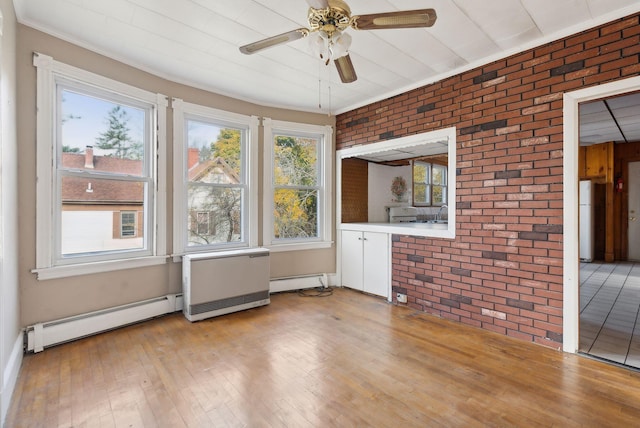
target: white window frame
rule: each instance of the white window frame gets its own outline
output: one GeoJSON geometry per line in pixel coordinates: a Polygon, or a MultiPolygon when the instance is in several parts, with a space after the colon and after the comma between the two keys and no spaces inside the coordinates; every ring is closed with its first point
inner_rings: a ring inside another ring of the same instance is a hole
{"type": "Polygon", "coordinates": [[[232,249],[253,248],[258,247],[258,133],[259,117],[239,114],[187,102],[178,98],[172,98],[173,116],[173,126],[174,156],[173,169],[174,173],[173,224],[174,260],[179,261],[182,255],[207,251],[219,251],[232,249]],[[188,234],[187,190],[188,178],[187,173],[188,143],[186,139],[185,120],[190,119],[200,119],[204,122],[211,122],[221,125],[247,129],[246,147],[243,154],[244,160],[243,169],[246,197],[242,215],[242,230],[244,239],[238,242],[188,247],[188,234]]]}
{"type": "Polygon", "coordinates": [[[274,120],[267,118],[263,118],[264,136],[264,177],[263,200],[263,245],[273,251],[286,251],[327,248],[333,244],[331,237],[332,231],[332,184],[331,180],[333,131],[331,125],[316,125],[274,120]],[[318,197],[318,237],[281,240],[274,238],[274,229],[273,214],[274,204],[273,167],[274,157],[273,142],[276,135],[286,135],[318,138],[320,142],[318,149],[319,192],[318,197]]]}
{"type": "Polygon", "coordinates": [[[37,117],[36,121],[37,155],[36,220],[36,268],[32,270],[39,280],[50,279],[156,265],[166,263],[166,110],[168,104],[166,96],[137,88],[57,61],[49,56],[34,52],[33,61],[37,74],[37,117]],[[152,123],[153,132],[151,136],[149,155],[152,181],[149,190],[153,192],[152,202],[148,208],[149,240],[149,248],[144,252],[130,252],[113,253],[91,258],[78,257],[73,260],[61,263],[57,255],[60,234],[57,213],[60,209],[57,203],[56,189],[57,145],[57,94],[56,83],[61,79],[72,81],[104,91],[140,101],[153,106],[152,123]]]}
{"type": "Polygon", "coordinates": [[[432,206],[442,206],[448,203],[447,197],[448,191],[448,182],[449,172],[447,167],[439,164],[431,163],[431,191],[430,198],[432,206]],[[433,190],[434,186],[438,186],[443,188],[442,194],[444,197],[444,201],[436,203],[435,204],[433,196],[434,194],[433,190]],[[434,183],[433,177],[433,173],[434,169],[440,169],[444,171],[443,173],[444,179],[444,184],[438,184],[434,183]]]}

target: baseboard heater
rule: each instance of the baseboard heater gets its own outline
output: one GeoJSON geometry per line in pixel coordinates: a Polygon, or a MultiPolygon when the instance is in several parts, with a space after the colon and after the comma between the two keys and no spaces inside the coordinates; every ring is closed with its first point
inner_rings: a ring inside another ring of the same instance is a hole
{"type": "Polygon", "coordinates": [[[265,305],[270,304],[269,287],[270,264],[269,257],[269,250],[264,248],[237,250],[187,255],[183,256],[183,287],[184,305],[183,312],[188,321],[195,321],[265,305]]]}
{"type": "Polygon", "coordinates": [[[78,339],[153,318],[181,310],[183,303],[181,294],[172,294],[156,298],[110,308],[48,322],[35,324],[25,329],[25,351],[30,352],[42,352],[44,348],[78,339]]]}
{"type": "Polygon", "coordinates": [[[298,290],[321,287],[328,287],[330,284],[329,275],[325,274],[314,274],[310,275],[306,275],[290,277],[284,277],[271,279],[270,284],[270,292],[274,293],[298,290]]]}

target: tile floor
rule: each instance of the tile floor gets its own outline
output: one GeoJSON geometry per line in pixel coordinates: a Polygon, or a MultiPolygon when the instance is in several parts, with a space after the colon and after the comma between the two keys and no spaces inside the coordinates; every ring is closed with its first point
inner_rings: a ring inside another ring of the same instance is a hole
{"type": "Polygon", "coordinates": [[[631,262],[605,263],[580,263],[580,328],[579,351],[593,356],[640,369],[640,322],[638,314],[640,307],[640,264],[631,262]]]}

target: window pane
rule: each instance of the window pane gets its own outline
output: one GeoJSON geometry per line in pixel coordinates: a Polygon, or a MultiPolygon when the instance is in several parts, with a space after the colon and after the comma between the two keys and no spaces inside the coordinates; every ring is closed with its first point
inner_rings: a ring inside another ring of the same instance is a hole
{"type": "Polygon", "coordinates": [[[277,239],[300,238],[309,238],[318,236],[318,190],[309,190],[287,189],[280,188],[274,190],[274,237],[277,239]]]}
{"type": "Polygon", "coordinates": [[[428,172],[429,172],[428,164],[421,163],[415,162],[413,166],[413,177],[414,183],[424,183],[429,184],[429,176],[428,172]]]}
{"type": "Polygon", "coordinates": [[[188,210],[189,214],[188,229],[188,245],[193,246],[242,241],[241,229],[241,211],[242,189],[235,187],[218,187],[210,185],[201,185],[193,183],[188,186],[188,210]],[[198,213],[209,213],[209,226],[206,230],[200,227],[203,221],[203,217],[198,218],[198,213]]]}
{"type": "Polygon", "coordinates": [[[307,138],[277,135],[274,139],[274,185],[280,185],[303,186],[316,186],[318,182],[318,147],[319,141],[314,138],[307,138]]]}
{"type": "Polygon", "coordinates": [[[207,235],[210,233],[209,228],[209,220],[212,213],[208,212],[197,212],[196,215],[197,226],[196,229],[198,235],[207,235]]]}
{"type": "Polygon", "coordinates": [[[442,166],[438,165],[433,165],[432,175],[433,177],[433,184],[442,185],[446,185],[446,168],[442,166]]]}
{"type": "Polygon", "coordinates": [[[416,203],[428,203],[427,194],[427,185],[419,183],[415,183],[414,186],[414,191],[413,195],[415,204],[416,203]]]}
{"type": "Polygon", "coordinates": [[[142,213],[140,218],[144,218],[144,199],[146,183],[139,182],[64,176],[61,181],[62,210],[61,217],[61,248],[62,256],[83,255],[118,250],[144,249],[142,226],[136,231],[136,213],[142,213]],[[131,211],[134,215],[133,222],[133,238],[123,236],[123,232],[130,229],[121,222],[127,217],[121,215],[123,208],[127,211],[131,211]]]}
{"type": "Polygon", "coordinates": [[[446,203],[446,188],[447,187],[443,186],[434,185],[433,188],[433,204],[436,205],[441,205],[446,203]]]}
{"type": "Polygon", "coordinates": [[[74,165],[70,167],[94,168],[111,172],[142,175],[142,164],[144,158],[146,111],[147,110],[75,92],[64,88],[61,92],[61,115],[59,119],[61,126],[60,132],[61,140],[59,150],[63,153],[86,154],[87,158],[86,164],[74,165]],[[111,164],[112,159],[136,161],[128,167],[125,163],[111,164]]]}
{"type": "Polygon", "coordinates": [[[242,150],[242,141],[245,136],[245,130],[187,118],[185,123],[188,143],[186,161],[188,186],[186,210],[189,216],[187,224],[187,246],[191,247],[243,241],[242,222],[243,199],[242,150]]]}
{"type": "Polygon", "coordinates": [[[211,183],[221,183],[240,182],[242,174],[241,142],[244,130],[227,127],[205,122],[190,119],[186,121],[188,146],[187,165],[189,172],[189,181],[203,181],[211,183]],[[212,166],[214,162],[217,168],[216,172],[204,177],[200,174],[212,166]]]}
{"type": "Polygon", "coordinates": [[[136,234],[136,213],[128,211],[126,212],[121,212],[121,237],[134,237],[136,234]]]}

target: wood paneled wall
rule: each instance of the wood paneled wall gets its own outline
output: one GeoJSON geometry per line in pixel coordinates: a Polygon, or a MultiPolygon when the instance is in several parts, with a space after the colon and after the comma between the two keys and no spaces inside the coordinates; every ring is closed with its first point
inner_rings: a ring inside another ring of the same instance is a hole
{"type": "Polygon", "coordinates": [[[364,160],[353,158],[342,159],[342,223],[364,222],[368,222],[368,162],[364,160]]]}

